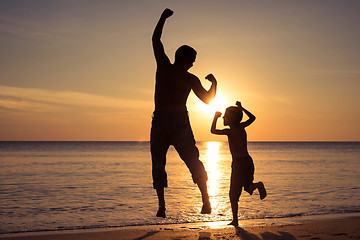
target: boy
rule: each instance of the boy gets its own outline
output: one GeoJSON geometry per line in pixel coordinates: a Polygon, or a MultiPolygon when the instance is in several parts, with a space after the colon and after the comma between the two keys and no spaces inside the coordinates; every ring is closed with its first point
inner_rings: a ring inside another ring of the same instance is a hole
{"type": "Polygon", "coordinates": [[[226,109],[224,117],[223,116],[225,126],[229,126],[230,128],[220,130],[216,128],[217,119],[222,115],[219,111],[215,113],[211,128],[211,133],[219,135],[227,135],[231,154],[233,159],[232,164],[232,169],[229,195],[232,209],[233,219],[229,225],[238,226],[238,203],[240,195],[241,195],[242,187],[251,195],[256,188],[259,192],[261,201],[265,198],[267,194],[263,182],[253,183],[254,176],[254,166],[253,161],[247,150],[247,136],[245,128],[254,122],[255,116],[241,106],[241,102],[236,102],[237,107],[231,106],[226,109]],[[247,121],[241,122],[243,115],[243,111],[249,118],[247,121]]]}

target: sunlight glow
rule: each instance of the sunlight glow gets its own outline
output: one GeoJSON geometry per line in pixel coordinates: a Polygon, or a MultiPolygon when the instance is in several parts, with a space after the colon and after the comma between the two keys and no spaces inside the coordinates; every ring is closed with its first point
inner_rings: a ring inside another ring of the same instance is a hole
{"type": "Polygon", "coordinates": [[[215,98],[207,105],[208,104],[202,104],[201,108],[202,110],[203,111],[208,113],[212,115],[217,111],[224,112],[227,106],[226,104],[226,100],[222,95],[218,94],[217,94],[215,98]]]}

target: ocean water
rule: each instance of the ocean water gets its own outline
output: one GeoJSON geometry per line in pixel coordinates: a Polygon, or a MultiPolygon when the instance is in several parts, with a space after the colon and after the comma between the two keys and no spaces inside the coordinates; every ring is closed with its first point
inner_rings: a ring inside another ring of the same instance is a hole
{"type": "MultiPolygon", "coordinates": [[[[167,169],[169,185],[165,192],[168,219],[156,218],[157,198],[152,185],[149,142],[0,142],[0,233],[72,229],[84,229],[139,225],[231,220],[231,210],[228,196],[231,167],[231,156],[226,142],[197,142],[201,158],[208,173],[208,188],[213,209],[211,215],[200,215],[201,196],[186,167],[173,148],[168,149],[167,169]]],[[[240,219],[286,218],[284,217],[360,212],[360,142],[249,142],[249,151],[255,162],[255,181],[263,180],[268,192],[267,198],[261,202],[257,191],[251,196],[244,192],[240,198],[239,213],[240,219]]]]}

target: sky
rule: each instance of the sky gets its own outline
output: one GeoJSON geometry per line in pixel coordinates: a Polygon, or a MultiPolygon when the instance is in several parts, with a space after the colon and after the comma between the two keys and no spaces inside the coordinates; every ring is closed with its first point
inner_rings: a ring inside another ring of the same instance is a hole
{"type": "MultiPolygon", "coordinates": [[[[249,141],[360,141],[360,14],[360,0],[327,1],[257,0],[246,1],[240,0],[157,1],[141,0],[104,1],[86,0],[68,1],[28,0],[1,0],[0,5],[0,141],[148,141],[154,107],[153,101],[156,66],[152,51],[151,38],[155,26],[163,10],[168,7],[175,12],[165,23],[162,39],[166,52],[172,62],[177,48],[185,43],[198,51],[197,60],[189,71],[199,77],[205,88],[209,88],[210,84],[204,77],[211,72],[218,81],[217,107],[204,105],[192,92],[187,100],[191,124],[197,141],[226,141],[226,137],[213,135],[209,132],[215,109],[221,111],[238,101],[258,118],[247,130],[249,141]]],[[[218,121],[218,128],[223,128],[222,121],[218,121]]]]}

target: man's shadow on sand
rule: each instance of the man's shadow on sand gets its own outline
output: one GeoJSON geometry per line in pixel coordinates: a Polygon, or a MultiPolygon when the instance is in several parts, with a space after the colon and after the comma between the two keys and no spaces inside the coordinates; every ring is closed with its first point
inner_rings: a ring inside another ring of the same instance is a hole
{"type": "Polygon", "coordinates": [[[260,238],[256,235],[248,232],[242,228],[240,227],[236,227],[236,235],[238,235],[239,236],[241,240],[296,240],[295,236],[287,232],[278,232],[279,234],[280,235],[269,232],[265,232],[260,234],[262,238],[260,238]]]}

